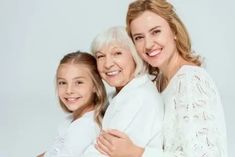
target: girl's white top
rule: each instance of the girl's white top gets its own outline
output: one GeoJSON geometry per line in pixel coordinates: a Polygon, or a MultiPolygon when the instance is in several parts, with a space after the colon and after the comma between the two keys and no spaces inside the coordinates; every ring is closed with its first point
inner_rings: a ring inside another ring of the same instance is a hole
{"type": "Polygon", "coordinates": [[[90,111],[90,112],[85,113],[82,117],[72,122],[72,118],[71,117],[66,119],[66,120],[61,126],[58,131],[58,134],[53,144],[48,150],[45,154],[44,157],[80,157],[81,155],[86,149],[89,145],[91,145],[96,138],[100,131],[100,130],[97,124],[94,120],[94,111],[90,111]]]}
{"type": "Polygon", "coordinates": [[[220,97],[214,82],[205,70],[201,67],[185,65],[178,70],[169,83],[167,87],[161,94],[165,105],[164,128],[164,156],[167,157],[227,157],[226,134],[226,130],[223,109],[220,97]]]}

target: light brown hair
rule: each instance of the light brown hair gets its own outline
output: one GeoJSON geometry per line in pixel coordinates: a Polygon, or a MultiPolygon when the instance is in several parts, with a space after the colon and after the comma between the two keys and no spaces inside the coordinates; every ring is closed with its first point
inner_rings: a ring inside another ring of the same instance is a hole
{"type": "MultiPolygon", "coordinates": [[[[104,114],[105,108],[106,103],[107,99],[105,87],[99,74],[97,68],[96,59],[91,54],[84,52],[79,51],[75,52],[69,53],[62,58],[57,69],[57,73],[61,64],[78,64],[86,66],[89,72],[89,74],[93,82],[95,88],[94,99],[94,103],[93,103],[95,110],[95,114],[94,118],[98,125],[101,127],[101,122],[104,114]]],[[[60,99],[59,100],[60,104],[63,110],[67,112],[71,112],[60,99]]],[[[79,108],[76,114],[77,117],[81,116],[82,111],[84,108],[80,109],[79,108]]]]}

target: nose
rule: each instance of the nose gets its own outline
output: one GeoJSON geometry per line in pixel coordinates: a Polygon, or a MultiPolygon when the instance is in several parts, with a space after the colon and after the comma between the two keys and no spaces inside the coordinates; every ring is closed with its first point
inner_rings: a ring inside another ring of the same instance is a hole
{"type": "Polygon", "coordinates": [[[104,65],[106,69],[108,69],[112,67],[114,63],[113,64],[113,59],[110,55],[110,58],[108,55],[105,59],[105,61],[104,65]]]}
{"type": "Polygon", "coordinates": [[[150,37],[146,36],[145,39],[145,49],[147,50],[151,50],[154,44],[154,40],[150,37]]]}
{"type": "Polygon", "coordinates": [[[74,92],[74,86],[72,84],[68,84],[66,89],[66,93],[69,94],[75,93],[74,92]]]}

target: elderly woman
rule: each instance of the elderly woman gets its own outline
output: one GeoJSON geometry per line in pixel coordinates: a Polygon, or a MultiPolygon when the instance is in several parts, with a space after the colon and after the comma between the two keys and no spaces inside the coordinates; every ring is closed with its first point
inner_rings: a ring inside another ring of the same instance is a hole
{"type": "MultiPolygon", "coordinates": [[[[113,27],[98,35],[92,43],[92,53],[96,56],[98,70],[103,80],[116,89],[116,90],[109,102],[109,105],[104,116],[102,124],[103,128],[102,134],[106,134],[106,131],[112,129],[115,133],[115,130],[121,131],[128,135],[131,141],[133,141],[138,147],[145,147],[151,140],[151,146],[158,150],[161,157],[162,149],[162,131],[163,109],[163,104],[159,94],[155,86],[147,75],[146,66],[140,57],[138,56],[134,45],[127,33],[124,27],[113,27]],[[156,141],[152,141],[153,138],[156,141]]],[[[88,148],[84,154],[85,157],[91,157],[104,156],[97,149],[96,145],[93,145],[88,148]]],[[[139,153],[137,148],[135,152],[139,153]]],[[[111,154],[104,154],[105,155],[109,156],[111,154]]],[[[103,139],[103,136],[99,137],[103,139]]]]}

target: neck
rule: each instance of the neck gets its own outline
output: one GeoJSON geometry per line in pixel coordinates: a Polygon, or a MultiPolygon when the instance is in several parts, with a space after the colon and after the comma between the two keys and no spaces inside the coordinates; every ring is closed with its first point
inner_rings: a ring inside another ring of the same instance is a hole
{"type": "Polygon", "coordinates": [[[73,112],[73,121],[81,117],[86,113],[90,111],[94,110],[94,105],[88,105],[90,106],[85,106],[78,109],[78,110],[73,112]]]}
{"type": "Polygon", "coordinates": [[[185,60],[177,53],[174,54],[176,55],[174,55],[161,67],[159,67],[160,71],[162,72],[164,77],[165,77],[167,83],[168,85],[168,83],[177,72],[183,65],[191,65],[194,63],[191,63],[185,60]]]}

